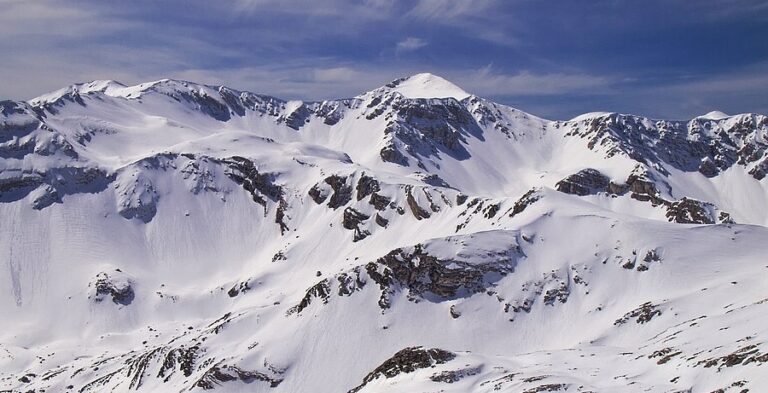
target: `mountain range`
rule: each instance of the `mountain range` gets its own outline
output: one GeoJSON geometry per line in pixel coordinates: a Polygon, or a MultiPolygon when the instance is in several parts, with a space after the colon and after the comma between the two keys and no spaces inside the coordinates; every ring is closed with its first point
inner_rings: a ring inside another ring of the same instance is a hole
{"type": "Polygon", "coordinates": [[[760,114],[729,115],[716,111],[688,120],[665,120],[597,111],[566,121],[550,121],[474,95],[438,76],[425,73],[402,78],[353,98],[315,102],[290,101],[229,88],[168,79],[128,86],[110,80],[78,84],[26,101],[0,101],[0,347],[0,392],[174,392],[213,390],[223,392],[760,392],[768,389],[768,117],[760,114]]]}

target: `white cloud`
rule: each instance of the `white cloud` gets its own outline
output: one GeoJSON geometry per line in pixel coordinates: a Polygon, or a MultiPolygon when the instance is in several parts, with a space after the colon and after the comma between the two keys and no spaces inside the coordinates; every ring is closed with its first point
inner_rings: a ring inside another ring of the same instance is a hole
{"type": "Polygon", "coordinates": [[[396,48],[396,53],[401,53],[413,51],[417,50],[424,47],[428,45],[428,42],[422,39],[415,37],[408,37],[403,40],[397,43],[396,48]]]}

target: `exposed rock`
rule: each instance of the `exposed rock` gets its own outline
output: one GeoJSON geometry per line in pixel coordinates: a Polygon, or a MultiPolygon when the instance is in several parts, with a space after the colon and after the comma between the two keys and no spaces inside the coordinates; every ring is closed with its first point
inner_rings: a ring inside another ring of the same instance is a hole
{"type": "Polygon", "coordinates": [[[374,178],[366,175],[362,175],[358,181],[356,188],[357,194],[357,200],[359,201],[363,199],[367,196],[379,191],[380,187],[379,182],[374,178]]]}
{"type": "Polygon", "coordinates": [[[529,206],[533,204],[539,200],[543,197],[539,189],[532,189],[527,192],[519,199],[515,203],[512,210],[509,214],[509,218],[516,216],[517,214],[521,213],[529,206]]]}
{"type": "Polygon", "coordinates": [[[670,222],[697,224],[715,224],[714,211],[714,205],[685,197],[680,200],[673,202],[668,205],[666,215],[670,222]]]}
{"type": "Polygon", "coordinates": [[[561,192],[582,196],[590,195],[600,192],[605,192],[608,188],[610,181],[610,179],[597,170],[589,168],[587,168],[567,177],[556,184],[556,189],[561,192]]]}
{"type": "Polygon", "coordinates": [[[333,209],[346,205],[352,199],[352,187],[347,184],[347,177],[344,177],[336,175],[328,176],[324,181],[332,188],[333,192],[327,206],[333,209]]]}
{"type": "Polygon", "coordinates": [[[408,161],[406,157],[399,151],[395,145],[390,143],[381,149],[379,154],[383,162],[387,162],[394,163],[403,166],[408,166],[408,161]]]}
{"type": "Polygon", "coordinates": [[[708,157],[702,159],[700,164],[698,168],[698,171],[708,178],[716,177],[719,173],[719,169],[713,161],[708,157]]]}
{"type": "Polygon", "coordinates": [[[370,235],[369,231],[361,229],[360,227],[364,222],[370,218],[370,216],[364,214],[348,206],[343,213],[343,220],[342,224],[345,229],[352,230],[354,231],[354,235],[353,242],[355,242],[363,239],[370,235]]]}
{"type": "Polygon", "coordinates": [[[198,380],[194,382],[193,386],[201,388],[204,390],[212,390],[222,383],[239,380],[245,383],[251,383],[257,381],[266,382],[273,388],[278,386],[282,382],[282,378],[268,375],[265,373],[257,371],[244,370],[236,366],[227,365],[220,362],[208,368],[198,380]]]}
{"type": "Polygon", "coordinates": [[[309,190],[308,194],[316,204],[322,204],[327,198],[329,194],[320,184],[316,184],[309,190]]]}
{"type": "Polygon", "coordinates": [[[226,172],[227,176],[241,186],[250,193],[254,201],[264,206],[266,213],[267,199],[276,202],[282,197],[283,193],[282,187],[273,183],[277,175],[269,173],[261,173],[252,161],[243,157],[234,156],[224,162],[228,164],[230,170],[226,172]]]}
{"type": "Polygon", "coordinates": [[[426,349],[422,347],[410,347],[399,351],[367,375],[364,378],[360,385],[350,390],[348,393],[355,393],[359,391],[370,382],[379,378],[392,378],[403,373],[410,373],[420,369],[428,368],[438,364],[442,364],[454,359],[456,355],[450,352],[438,348],[426,349]]]}
{"type": "Polygon", "coordinates": [[[328,279],[324,279],[311,287],[307,291],[305,295],[302,299],[299,304],[291,308],[288,312],[289,314],[296,313],[300,313],[307,307],[312,303],[312,299],[318,298],[322,300],[323,303],[327,303],[330,297],[331,291],[330,287],[330,283],[328,279]]]}
{"type": "Polygon", "coordinates": [[[471,367],[455,370],[445,371],[438,373],[434,374],[430,376],[430,380],[434,382],[453,383],[457,382],[464,378],[468,376],[476,375],[480,373],[482,368],[478,366],[479,367],[471,367]]]}
{"type": "Polygon", "coordinates": [[[661,310],[658,309],[658,305],[655,305],[650,302],[646,302],[636,309],[631,311],[626,314],[621,318],[617,319],[614,323],[614,325],[620,325],[625,323],[632,318],[636,318],[636,323],[643,324],[652,320],[653,318],[662,314],[661,310]]]}
{"type": "Polygon", "coordinates": [[[409,186],[406,190],[406,201],[414,217],[418,220],[429,218],[431,214],[420,206],[416,200],[412,193],[412,188],[409,186]]]}
{"type": "Polygon", "coordinates": [[[387,197],[374,192],[369,199],[369,203],[374,206],[377,210],[381,211],[387,208],[391,202],[391,199],[387,197]]]}
{"type": "Polygon", "coordinates": [[[383,217],[378,213],[376,213],[375,216],[375,223],[384,228],[388,227],[389,221],[383,217]]]}
{"type": "Polygon", "coordinates": [[[97,274],[93,282],[88,286],[92,286],[94,291],[92,297],[93,301],[100,302],[107,298],[111,298],[114,304],[129,305],[134,299],[135,295],[133,290],[131,281],[118,271],[111,276],[105,272],[101,272],[97,274]]]}
{"type": "Polygon", "coordinates": [[[287,116],[283,118],[278,119],[278,121],[284,121],[287,126],[292,129],[298,130],[306,124],[309,120],[311,113],[307,106],[302,103],[302,104],[287,116]]]}

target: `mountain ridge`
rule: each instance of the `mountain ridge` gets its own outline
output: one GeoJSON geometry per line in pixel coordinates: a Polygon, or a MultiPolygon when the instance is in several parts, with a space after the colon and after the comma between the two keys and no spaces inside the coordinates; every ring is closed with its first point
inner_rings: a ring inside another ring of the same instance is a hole
{"type": "Polygon", "coordinates": [[[386,86],[349,99],[305,103],[188,82],[164,80],[129,87],[101,80],[27,102],[0,102],[0,270],[0,332],[0,390],[105,392],[150,391],[368,392],[397,391],[564,391],[568,392],[757,390],[768,387],[761,365],[768,361],[765,301],[768,183],[768,120],[764,115],[706,116],[686,121],[665,121],[612,113],[595,114],[566,121],[550,121],[477,97],[411,98],[386,86]]]}

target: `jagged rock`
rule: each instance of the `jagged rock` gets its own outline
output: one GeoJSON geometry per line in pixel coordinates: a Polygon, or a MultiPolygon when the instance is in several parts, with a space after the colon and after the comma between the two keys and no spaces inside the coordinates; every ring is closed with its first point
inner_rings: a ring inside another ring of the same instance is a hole
{"type": "Polygon", "coordinates": [[[628,184],[618,184],[611,181],[608,185],[607,190],[609,194],[616,195],[621,195],[627,192],[630,188],[628,184]]]}
{"type": "Polygon", "coordinates": [[[267,198],[275,202],[282,198],[283,191],[281,186],[274,184],[276,175],[269,173],[261,173],[252,161],[243,157],[238,156],[234,156],[227,160],[223,161],[228,165],[229,169],[226,173],[227,176],[241,186],[251,194],[253,201],[262,205],[266,212],[267,198]]]}
{"type": "Polygon", "coordinates": [[[610,179],[597,170],[589,168],[587,168],[567,177],[556,184],[556,189],[561,192],[582,196],[584,196],[606,191],[610,183],[610,179]]]}
{"type": "Polygon", "coordinates": [[[430,293],[441,299],[469,296],[475,293],[482,292],[500,278],[513,271],[520,252],[518,246],[512,245],[509,250],[492,261],[485,263],[470,263],[458,260],[440,259],[427,253],[421,246],[417,244],[412,251],[398,249],[377,260],[377,264],[385,266],[391,274],[391,278],[409,290],[411,296],[423,296],[430,293]]]}
{"type": "Polygon", "coordinates": [[[381,211],[387,208],[391,202],[391,199],[387,197],[374,192],[369,199],[369,203],[374,206],[375,209],[381,211]]]}
{"type": "Polygon", "coordinates": [[[715,177],[719,173],[719,169],[713,161],[708,157],[702,159],[701,163],[698,168],[698,171],[708,178],[715,177]]]}
{"type": "Polygon", "coordinates": [[[308,194],[316,204],[322,204],[327,198],[329,193],[320,185],[316,184],[309,190],[308,194]]]}
{"type": "Polygon", "coordinates": [[[666,215],[670,222],[698,224],[715,224],[714,213],[714,206],[708,203],[683,197],[681,200],[673,202],[668,206],[666,215]]]}
{"type": "Polygon", "coordinates": [[[435,348],[425,349],[422,347],[410,347],[399,351],[367,375],[364,378],[360,385],[350,390],[348,393],[356,393],[372,381],[379,378],[392,378],[403,373],[410,373],[420,369],[428,368],[438,364],[443,364],[452,360],[457,356],[454,353],[435,348]]]}
{"type": "Polygon", "coordinates": [[[412,213],[417,220],[425,219],[430,217],[432,215],[428,211],[424,210],[418,203],[412,193],[412,188],[408,187],[406,190],[406,201],[412,213]]]}
{"type": "Polygon", "coordinates": [[[250,285],[248,281],[244,281],[236,284],[231,288],[229,289],[227,293],[229,297],[235,297],[243,293],[245,293],[251,289],[250,285]]]}
{"type": "Polygon", "coordinates": [[[387,162],[394,163],[403,166],[408,166],[408,161],[406,157],[392,144],[388,144],[380,150],[380,156],[383,162],[387,162]]]}
{"type": "Polygon", "coordinates": [[[658,305],[655,305],[650,302],[646,302],[636,309],[629,312],[622,317],[618,319],[614,322],[614,325],[620,325],[625,323],[632,318],[636,318],[636,323],[643,324],[652,320],[653,318],[662,314],[661,310],[658,309],[658,305]]]}
{"type": "Polygon", "coordinates": [[[356,188],[357,194],[357,200],[359,201],[363,199],[367,196],[379,191],[380,187],[379,182],[374,178],[366,175],[362,175],[358,181],[356,188]]]}
{"type": "Polygon", "coordinates": [[[370,216],[364,214],[348,206],[343,213],[343,219],[342,224],[345,229],[352,230],[354,231],[354,235],[353,242],[356,242],[365,238],[370,235],[369,231],[361,229],[360,227],[364,222],[370,218],[370,216]]]}
{"type": "Polygon", "coordinates": [[[307,290],[306,294],[302,299],[299,304],[291,308],[288,312],[289,314],[296,313],[300,313],[307,307],[312,303],[312,299],[317,298],[321,299],[323,303],[327,303],[330,297],[331,291],[330,287],[330,283],[328,279],[324,279],[307,290]]]}
{"type": "Polygon", "coordinates": [[[328,203],[328,207],[335,209],[345,205],[352,200],[352,187],[347,184],[347,177],[343,177],[337,175],[333,175],[328,177],[323,181],[332,187],[333,192],[328,203]]]}
{"type": "Polygon", "coordinates": [[[286,125],[290,128],[298,131],[302,127],[308,122],[311,115],[311,111],[303,103],[286,117],[278,119],[278,121],[284,121],[286,125]]]}
{"type": "Polygon", "coordinates": [[[434,382],[453,383],[457,382],[466,377],[476,375],[481,372],[482,368],[478,366],[479,367],[471,367],[455,370],[445,371],[438,373],[434,374],[430,376],[430,380],[434,382]]]}
{"type": "Polygon", "coordinates": [[[486,207],[486,208],[484,212],[484,217],[488,219],[495,217],[499,210],[500,210],[501,206],[500,204],[491,204],[486,207]]]}
{"type": "Polygon", "coordinates": [[[131,281],[117,270],[115,274],[110,275],[104,272],[98,273],[93,281],[90,285],[93,289],[92,299],[96,302],[100,302],[109,297],[115,304],[126,305],[131,304],[134,299],[135,295],[133,290],[131,281]]]}
{"type": "Polygon", "coordinates": [[[199,379],[194,382],[193,386],[202,388],[204,390],[212,390],[222,383],[239,380],[245,383],[251,383],[256,381],[267,382],[271,388],[279,386],[282,381],[282,378],[268,375],[265,373],[257,371],[244,370],[236,366],[228,365],[220,362],[207,369],[199,379]]]}
{"type": "Polygon", "coordinates": [[[389,223],[389,221],[383,217],[378,213],[376,213],[375,216],[375,222],[380,226],[384,228],[386,228],[389,223]]]}
{"type": "Polygon", "coordinates": [[[539,200],[543,197],[538,189],[532,189],[527,192],[519,199],[515,203],[512,210],[508,215],[510,218],[515,216],[521,213],[529,206],[533,204],[539,200]]]}
{"type": "Polygon", "coordinates": [[[64,166],[56,168],[50,168],[42,172],[33,172],[21,171],[8,177],[0,178],[0,203],[16,201],[32,195],[32,207],[37,210],[41,210],[55,203],[62,203],[63,196],[84,193],[97,193],[105,190],[115,177],[98,168],[73,166],[64,166]]]}
{"type": "Polygon", "coordinates": [[[285,234],[285,232],[289,230],[289,228],[285,221],[287,218],[287,213],[288,205],[285,199],[281,196],[280,200],[279,200],[275,215],[275,221],[280,227],[281,234],[285,234]]]}

